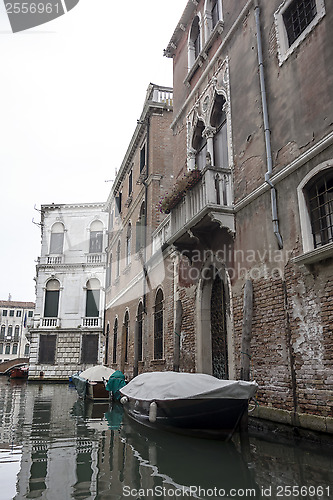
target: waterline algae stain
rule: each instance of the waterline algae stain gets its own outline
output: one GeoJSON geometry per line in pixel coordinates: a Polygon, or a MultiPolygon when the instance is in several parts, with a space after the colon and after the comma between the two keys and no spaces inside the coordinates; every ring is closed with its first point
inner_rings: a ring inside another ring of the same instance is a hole
{"type": "Polygon", "coordinates": [[[94,403],[79,399],[75,390],[65,384],[10,383],[5,377],[0,377],[0,500],[42,498],[47,500],[149,498],[297,498],[326,499],[333,498],[332,473],[332,448],[302,441],[281,443],[278,435],[268,434],[264,431],[256,437],[250,435],[250,454],[243,454],[237,434],[229,443],[193,438],[148,429],[127,419],[120,405],[111,406],[107,403],[94,403]]]}

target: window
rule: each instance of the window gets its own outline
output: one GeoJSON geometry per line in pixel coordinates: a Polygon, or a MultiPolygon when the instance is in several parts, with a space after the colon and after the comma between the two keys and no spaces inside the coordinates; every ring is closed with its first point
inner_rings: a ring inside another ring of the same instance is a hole
{"type": "Polygon", "coordinates": [[[98,360],[98,335],[86,334],[82,336],[81,363],[83,364],[97,364],[98,360]]]}
{"type": "Polygon", "coordinates": [[[146,147],[144,143],[140,151],[140,173],[142,172],[146,165],[146,147]]]}
{"type": "Polygon", "coordinates": [[[112,255],[111,253],[108,259],[108,263],[106,271],[106,288],[110,287],[111,286],[112,276],[112,255]]]}
{"type": "Polygon", "coordinates": [[[316,248],[333,242],[333,171],[330,170],[324,174],[320,174],[313,179],[306,187],[306,192],[312,231],[314,248],[316,248]]]}
{"type": "Polygon", "coordinates": [[[14,310],[10,310],[10,312],[9,316],[12,317],[14,316],[14,312],[16,312],[14,310]]]}
{"type": "Polygon", "coordinates": [[[100,290],[100,283],[98,279],[94,278],[88,281],[86,287],[86,317],[98,317],[99,315],[100,290]]]}
{"type": "Polygon", "coordinates": [[[29,344],[26,344],[25,346],[24,353],[24,357],[29,357],[30,349],[30,348],[29,344]]]}
{"type": "Polygon", "coordinates": [[[198,16],[196,16],[193,21],[189,35],[188,48],[188,64],[190,70],[195,62],[201,51],[201,40],[200,21],[198,16]]]}
{"type": "Polygon", "coordinates": [[[128,348],[129,330],[129,315],[128,311],[126,311],[124,319],[124,335],[125,333],[124,345],[123,343],[125,350],[124,355],[124,359],[125,363],[128,362],[128,348]]]}
{"type": "Polygon", "coordinates": [[[224,96],[218,95],[215,100],[215,101],[211,117],[211,124],[216,130],[216,131],[213,137],[213,146],[214,158],[212,159],[213,165],[219,167],[228,168],[228,151],[227,130],[227,126],[226,115],[223,109],[225,102],[224,96]]]}
{"type": "Polygon", "coordinates": [[[3,310],[2,313],[3,316],[7,316],[8,311],[7,310],[3,310]]]}
{"type": "Polygon", "coordinates": [[[3,354],[3,343],[0,343],[0,354],[3,354]]]}
{"type": "Polygon", "coordinates": [[[118,319],[116,318],[114,323],[113,334],[113,363],[116,363],[117,361],[117,346],[118,328],[118,319]]]}
{"type": "Polygon", "coordinates": [[[94,221],[90,226],[90,236],[89,253],[102,253],[103,249],[103,225],[101,221],[94,221]]]}
{"type": "Polygon", "coordinates": [[[138,307],[137,317],[138,325],[138,340],[137,338],[138,346],[138,360],[141,361],[143,360],[143,323],[144,311],[143,304],[141,301],[138,307]]]}
{"type": "Polygon", "coordinates": [[[40,335],[39,352],[39,363],[42,364],[54,364],[55,362],[56,344],[56,335],[40,335]]]}
{"type": "Polygon", "coordinates": [[[33,311],[28,311],[28,316],[29,318],[33,317],[33,311]]]}
{"type": "Polygon", "coordinates": [[[205,127],[204,123],[199,119],[194,135],[193,140],[193,147],[196,152],[196,159],[195,157],[196,168],[202,170],[206,165],[207,144],[207,140],[203,135],[203,131],[205,127]]]}
{"type": "Polygon", "coordinates": [[[9,355],[10,353],[10,344],[6,344],[5,349],[5,354],[9,355]]]}
{"type": "Polygon", "coordinates": [[[18,344],[13,344],[12,350],[12,354],[15,355],[17,354],[18,350],[18,344]]]}
{"type": "Polygon", "coordinates": [[[16,313],[16,317],[21,317],[22,315],[22,311],[21,310],[17,310],[16,313]]]}
{"type": "Polygon", "coordinates": [[[297,187],[301,233],[302,237],[303,253],[294,258],[294,262],[300,265],[304,265],[311,264],[332,257],[333,253],[333,159],[322,163],[313,168],[303,179],[297,187]]]}
{"type": "Polygon", "coordinates": [[[161,289],[159,289],[156,295],[155,303],[154,320],[154,359],[163,359],[163,293],[161,289]]]}
{"type": "Polygon", "coordinates": [[[139,217],[139,219],[136,224],[136,252],[140,251],[144,246],[145,242],[145,228],[146,224],[145,207],[145,202],[143,201],[141,205],[139,217]]]}
{"type": "Polygon", "coordinates": [[[219,9],[218,0],[216,0],[212,2],[212,9],[211,13],[212,17],[212,29],[214,29],[220,19],[219,9]]]}
{"type": "Polygon", "coordinates": [[[51,230],[50,249],[50,254],[61,254],[63,253],[64,233],[64,227],[62,223],[54,223],[51,230]]]}
{"type": "Polygon", "coordinates": [[[11,325],[9,325],[8,328],[7,335],[8,337],[12,337],[13,330],[13,326],[11,325]]]}
{"type": "Polygon", "coordinates": [[[1,326],[0,335],[0,339],[3,340],[4,340],[5,336],[5,329],[6,329],[5,325],[3,325],[1,326]]]}
{"type": "Polygon", "coordinates": [[[289,46],[291,46],[294,42],[312,21],[315,17],[317,13],[316,4],[315,0],[294,0],[284,12],[283,15],[283,19],[286,29],[289,46]]]}
{"type": "Polygon", "coordinates": [[[119,239],[118,241],[117,248],[117,252],[116,259],[117,257],[116,266],[116,277],[119,277],[120,275],[120,265],[121,247],[121,243],[119,239]]]}
{"type": "Polygon", "coordinates": [[[120,216],[118,215],[121,214],[122,208],[122,194],[120,191],[117,196],[115,198],[116,212],[116,216],[120,216]]]}
{"type": "Polygon", "coordinates": [[[285,0],[274,14],[278,45],[279,64],[281,65],[295,49],[306,37],[319,22],[325,14],[324,0],[285,0]]]}
{"type": "Polygon", "coordinates": [[[16,325],[15,327],[14,336],[15,340],[19,340],[18,339],[20,333],[20,329],[19,325],[16,325]]]}
{"type": "Polygon", "coordinates": [[[55,279],[52,279],[47,282],[45,294],[44,315],[45,318],[51,317],[55,318],[58,317],[59,298],[60,290],[60,285],[59,281],[55,279]]]}
{"type": "Polygon", "coordinates": [[[130,196],[132,194],[133,186],[133,171],[132,169],[129,173],[128,180],[128,195],[130,196]]]}
{"type": "Polygon", "coordinates": [[[126,265],[129,265],[131,262],[131,254],[132,236],[132,228],[130,222],[128,225],[126,239],[126,265]]]}

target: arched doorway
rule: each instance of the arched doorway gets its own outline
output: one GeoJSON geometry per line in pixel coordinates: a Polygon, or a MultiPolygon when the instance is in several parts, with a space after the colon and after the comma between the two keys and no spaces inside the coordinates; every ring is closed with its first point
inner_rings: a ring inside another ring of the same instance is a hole
{"type": "Polygon", "coordinates": [[[224,268],[218,269],[214,266],[204,268],[198,290],[197,297],[197,303],[196,348],[196,363],[198,372],[210,374],[222,379],[228,379],[234,377],[232,361],[233,357],[232,327],[229,284],[227,273],[224,268]]]}
{"type": "Polygon", "coordinates": [[[217,273],[213,281],[211,290],[210,313],[211,334],[212,356],[212,374],[219,379],[228,379],[228,346],[226,324],[226,300],[223,281],[217,273]]]}

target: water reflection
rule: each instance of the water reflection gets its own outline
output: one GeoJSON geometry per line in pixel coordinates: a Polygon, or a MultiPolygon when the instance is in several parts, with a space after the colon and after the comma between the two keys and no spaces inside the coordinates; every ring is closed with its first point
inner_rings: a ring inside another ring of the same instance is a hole
{"type": "MultiPolygon", "coordinates": [[[[331,454],[325,450],[293,443],[286,444],[251,437],[249,451],[245,455],[237,439],[228,443],[203,440],[153,431],[127,420],[120,405],[96,404],[78,399],[76,391],[66,385],[23,383],[12,385],[3,376],[0,380],[0,469],[1,479],[0,500],[40,498],[48,500],[86,499],[159,498],[193,497],[208,498],[230,498],[230,493],[233,489],[233,498],[262,498],[262,491],[266,492],[266,497],[278,498],[277,489],[285,486],[330,487],[332,496],[331,473],[333,466],[331,454]]],[[[329,490],[316,490],[313,495],[308,491],[301,498],[323,499],[329,498],[329,490]]]]}

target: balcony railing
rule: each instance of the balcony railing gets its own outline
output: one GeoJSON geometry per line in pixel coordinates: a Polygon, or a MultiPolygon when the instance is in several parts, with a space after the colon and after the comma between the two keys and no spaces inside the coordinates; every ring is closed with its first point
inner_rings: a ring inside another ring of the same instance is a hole
{"type": "Polygon", "coordinates": [[[208,166],[202,170],[202,179],[191,189],[186,194],[182,201],[175,207],[171,210],[170,219],[170,236],[167,243],[173,243],[186,232],[190,230],[200,222],[208,215],[210,224],[212,220],[218,222],[221,227],[226,227],[229,231],[234,232],[235,228],[232,201],[232,190],[231,169],[208,166]]]}
{"type": "Polygon", "coordinates": [[[40,326],[43,328],[58,327],[60,326],[60,319],[58,318],[48,317],[50,318],[41,318],[40,322],[40,326]]]}
{"type": "Polygon", "coordinates": [[[51,256],[47,257],[47,264],[51,265],[62,264],[62,261],[63,257],[61,256],[51,256]]]}
{"type": "Polygon", "coordinates": [[[100,264],[105,263],[106,260],[105,255],[106,254],[98,253],[90,253],[92,254],[87,254],[87,263],[90,264],[100,264]]]}
{"type": "Polygon", "coordinates": [[[171,229],[170,216],[169,214],[154,232],[152,236],[152,251],[153,255],[155,253],[162,248],[163,244],[170,238],[171,234],[171,229]]]}
{"type": "Polygon", "coordinates": [[[101,327],[101,318],[99,317],[85,317],[83,318],[82,319],[82,326],[85,327],[101,327]]]}

